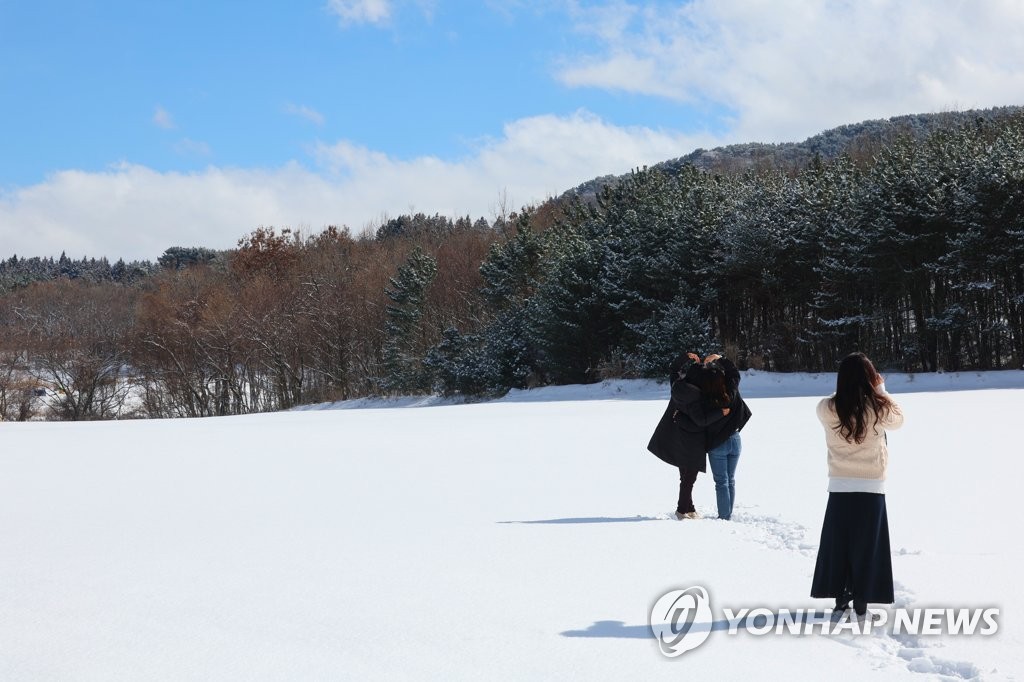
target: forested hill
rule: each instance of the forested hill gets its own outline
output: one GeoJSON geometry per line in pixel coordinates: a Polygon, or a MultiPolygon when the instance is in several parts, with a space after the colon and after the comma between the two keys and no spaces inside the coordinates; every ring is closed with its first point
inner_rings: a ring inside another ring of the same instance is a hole
{"type": "MultiPolygon", "coordinates": [[[[979,121],[998,121],[1019,113],[1024,109],[1020,106],[1007,106],[991,109],[905,115],[844,125],[824,131],[803,141],[773,144],[753,142],[729,145],[708,150],[698,149],[687,155],[656,164],[651,168],[671,174],[679,173],[683,167],[692,166],[711,173],[735,173],[750,170],[758,171],[779,170],[786,172],[800,172],[816,157],[828,161],[845,154],[856,160],[869,159],[901,136],[922,139],[936,131],[979,121]]],[[[563,196],[593,197],[603,186],[617,183],[623,176],[608,175],[592,179],[567,192],[563,196]]]]}
{"type": "Polygon", "coordinates": [[[163,268],[178,269],[201,264],[224,263],[229,254],[201,247],[169,247],[158,259],[156,265],[148,260],[126,262],[121,258],[112,265],[106,257],[96,258],[83,257],[79,259],[70,258],[63,252],[57,260],[51,257],[43,258],[36,256],[19,258],[16,254],[0,261],[0,294],[28,286],[33,283],[59,279],[80,280],[87,282],[109,282],[126,285],[130,285],[153,275],[163,268]]]}
{"type": "Polygon", "coordinates": [[[41,391],[47,401],[44,417],[86,420],[122,416],[209,416],[289,408],[298,404],[368,395],[429,393],[492,395],[528,386],[593,382],[612,377],[662,377],[679,351],[722,351],[743,367],[788,371],[830,371],[851,350],[865,351],[882,369],[908,372],[1021,367],[1024,362],[1024,110],[1012,109],[896,119],[900,123],[842,127],[796,146],[777,145],[719,149],[711,166],[677,160],[596,184],[593,196],[578,192],[490,221],[424,215],[400,216],[363,235],[330,226],[316,235],[259,227],[228,253],[194,248],[169,249],[156,265],[17,258],[0,264],[0,279],[13,278],[6,291],[0,286],[0,418],[31,418],[41,391]]]}

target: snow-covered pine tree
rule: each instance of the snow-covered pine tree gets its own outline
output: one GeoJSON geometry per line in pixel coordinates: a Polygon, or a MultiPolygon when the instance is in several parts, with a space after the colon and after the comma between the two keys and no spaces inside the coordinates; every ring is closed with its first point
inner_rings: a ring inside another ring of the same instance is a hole
{"type": "Polygon", "coordinates": [[[638,323],[632,323],[628,326],[641,340],[632,352],[627,355],[626,360],[636,373],[642,376],[663,378],[667,376],[670,363],[682,352],[695,352],[705,354],[719,350],[718,344],[713,341],[707,317],[698,309],[692,306],[682,297],[678,297],[662,307],[648,319],[638,323]]]}
{"type": "Polygon", "coordinates": [[[389,280],[390,286],[384,292],[393,303],[386,308],[387,318],[385,325],[386,338],[383,348],[384,374],[379,383],[384,390],[392,392],[421,392],[431,389],[430,377],[423,364],[426,347],[424,340],[424,331],[421,326],[426,290],[437,273],[437,265],[434,259],[417,246],[412,251],[403,265],[399,267],[396,276],[389,280]]]}
{"type": "Polygon", "coordinates": [[[526,325],[528,338],[537,349],[539,369],[545,377],[556,383],[587,383],[599,380],[599,367],[607,358],[621,332],[621,324],[610,307],[606,294],[601,288],[604,223],[589,209],[580,207],[584,214],[549,231],[550,244],[545,258],[543,279],[526,305],[526,325]]]}
{"type": "Polygon", "coordinates": [[[948,304],[929,322],[948,336],[947,369],[960,369],[962,365],[986,369],[1002,367],[1008,351],[1019,362],[1024,356],[1024,242],[1024,121],[1002,126],[980,121],[968,129],[970,154],[960,176],[947,193],[948,203],[945,209],[956,227],[948,237],[946,251],[939,259],[936,271],[950,281],[948,304]]]}
{"type": "Polygon", "coordinates": [[[660,171],[644,169],[635,171],[599,197],[599,214],[607,236],[602,242],[602,269],[600,287],[613,315],[612,354],[626,359],[626,373],[662,377],[667,365],[681,350],[697,348],[690,343],[699,337],[704,348],[708,331],[707,316],[702,305],[705,292],[704,280],[710,261],[709,247],[724,205],[723,179],[701,173],[692,166],[684,166],[673,176],[660,171]],[[688,332],[683,320],[696,326],[688,332]],[[670,329],[675,338],[667,338],[670,329]]]}

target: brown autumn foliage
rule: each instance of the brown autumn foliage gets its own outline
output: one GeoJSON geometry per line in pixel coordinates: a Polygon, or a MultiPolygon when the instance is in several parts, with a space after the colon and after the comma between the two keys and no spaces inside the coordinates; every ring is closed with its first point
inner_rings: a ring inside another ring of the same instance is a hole
{"type": "Polygon", "coordinates": [[[435,216],[431,229],[375,239],[368,235],[353,239],[347,228],[329,227],[314,235],[262,226],[240,240],[227,260],[165,270],[131,286],[63,279],[34,284],[0,296],[0,417],[28,419],[38,409],[44,417],[74,420],[131,416],[170,417],[227,415],[289,408],[299,404],[356,397],[374,392],[381,372],[390,280],[417,245],[438,262],[438,274],[426,291],[423,344],[436,343],[445,327],[470,328],[482,314],[480,265],[499,232],[462,219],[440,230],[435,216]]]}
{"type": "Polygon", "coordinates": [[[438,261],[439,275],[429,288],[424,318],[427,344],[436,343],[445,326],[466,327],[478,313],[479,266],[496,234],[476,229],[377,240],[352,238],[347,230],[332,227],[311,236],[263,227],[241,240],[225,271],[196,267],[155,277],[140,300],[132,346],[132,365],[139,373],[148,414],[166,416],[198,416],[232,414],[288,408],[300,404],[371,394],[380,373],[389,281],[417,244],[438,261]]]}

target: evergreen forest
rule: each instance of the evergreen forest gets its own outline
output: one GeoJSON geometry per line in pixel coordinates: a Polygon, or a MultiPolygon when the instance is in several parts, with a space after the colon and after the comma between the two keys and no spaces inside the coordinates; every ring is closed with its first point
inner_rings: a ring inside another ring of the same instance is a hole
{"type": "Polygon", "coordinates": [[[400,215],[358,235],[341,226],[308,233],[258,226],[229,251],[174,246],[154,263],[12,256],[0,262],[0,417],[7,419],[211,416],[284,409],[307,403],[367,396],[433,393],[474,397],[500,395],[512,388],[595,382],[614,377],[662,377],[679,351],[724,352],[742,367],[776,371],[832,371],[848,351],[863,350],[885,371],[924,372],[1021,368],[1024,357],[1024,112],[1009,109],[927,117],[927,125],[873,122],[816,136],[817,146],[738,146],[595,180],[548,201],[488,218],[400,215]]]}

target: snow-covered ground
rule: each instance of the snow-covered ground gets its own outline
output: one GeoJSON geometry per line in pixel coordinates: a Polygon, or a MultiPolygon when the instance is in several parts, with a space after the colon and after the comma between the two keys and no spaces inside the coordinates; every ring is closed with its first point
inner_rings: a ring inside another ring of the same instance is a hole
{"type": "MultiPolygon", "coordinates": [[[[823,440],[813,406],[832,386],[834,376],[749,374],[742,385],[755,416],[744,431],[735,520],[674,521],[677,473],[644,450],[663,408],[667,388],[649,381],[523,391],[494,402],[408,409],[425,401],[363,401],[334,408],[242,417],[109,423],[0,423],[0,681],[92,680],[583,679],[962,679],[1010,680],[1024,678],[1024,601],[1019,492],[1024,452],[1017,428],[1024,409],[1024,371],[888,378],[887,385],[904,407],[908,424],[890,435],[888,501],[898,602],[908,606],[998,606],[1000,631],[993,637],[918,636],[728,635],[722,628],[722,607],[825,608],[829,603],[807,597],[826,497],[823,440]],[[650,605],[671,588],[706,586],[715,616],[708,642],[676,659],[663,658],[647,624],[650,605]]],[[[695,490],[699,509],[715,515],[711,476],[700,476],[695,490]]]]}

